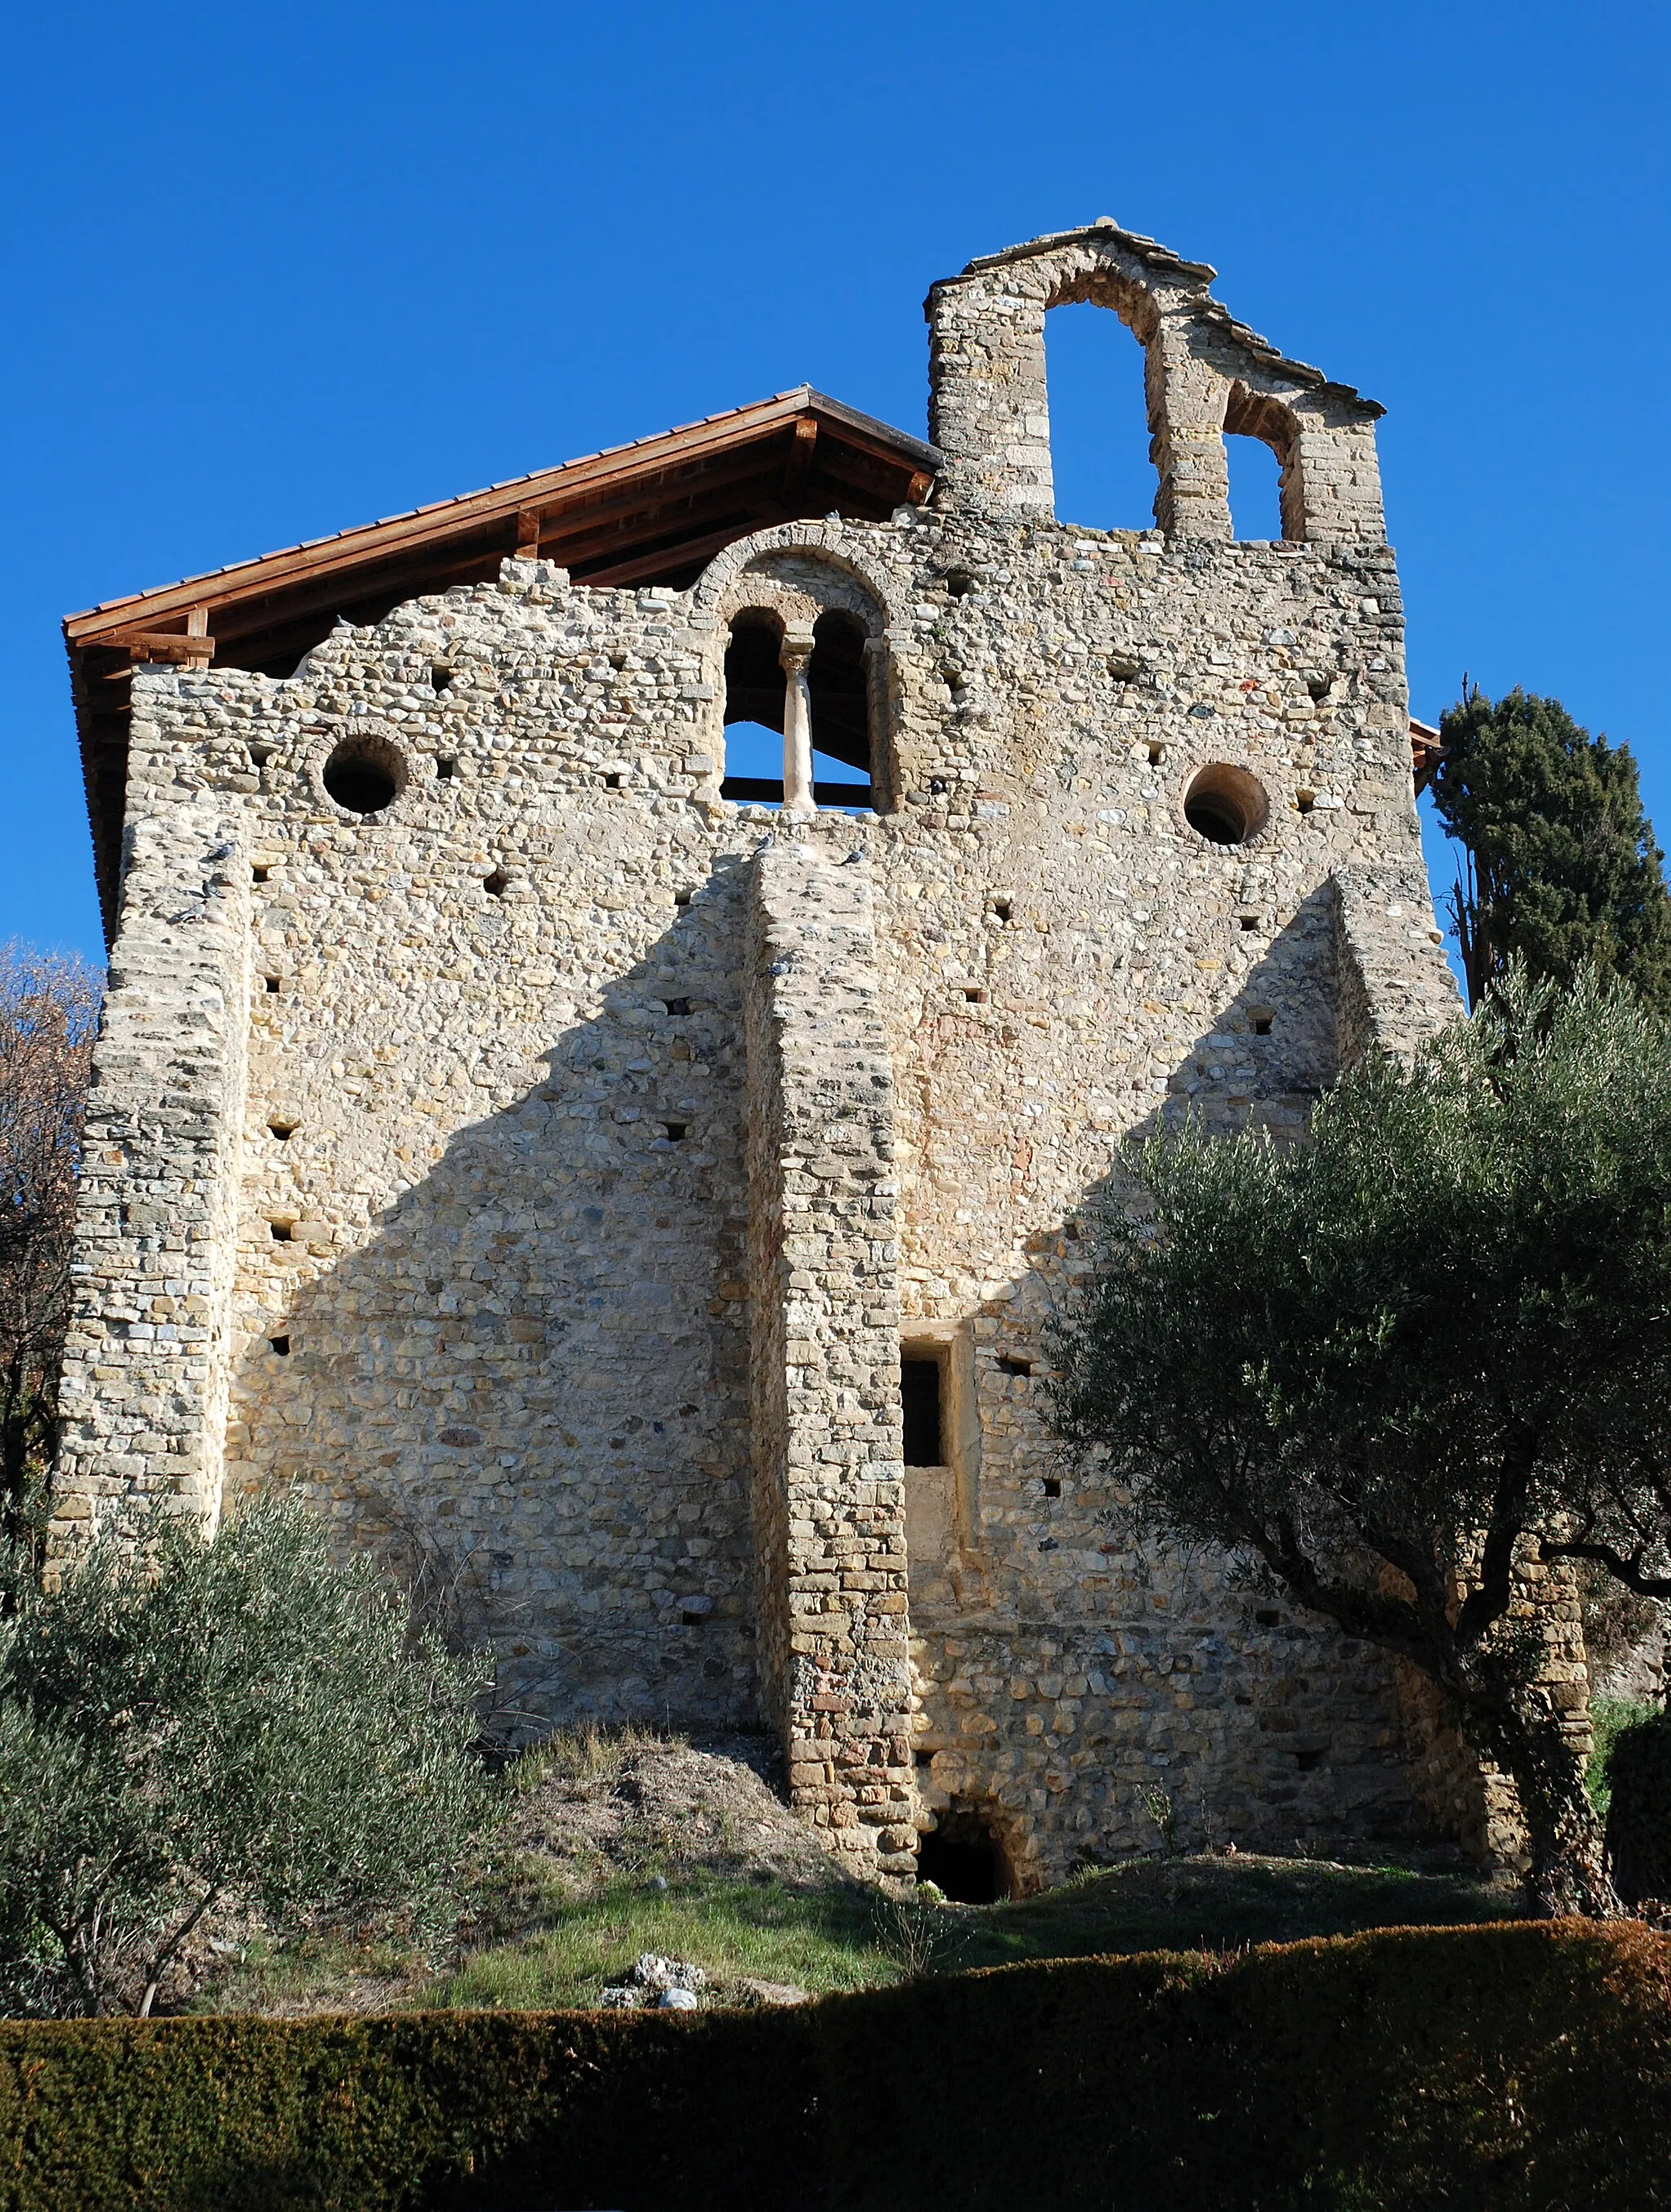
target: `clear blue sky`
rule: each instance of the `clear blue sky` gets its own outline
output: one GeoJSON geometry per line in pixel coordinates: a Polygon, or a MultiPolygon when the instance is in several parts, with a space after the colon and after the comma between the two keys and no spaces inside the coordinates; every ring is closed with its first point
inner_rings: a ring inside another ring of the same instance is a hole
{"type": "MultiPolygon", "coordinates": [[[[806,381],[914,432],[925,426],[924,292],[972,256],[1103,213],[1219,268],[1218,296],[1283,347],[1381,399],[1387,505],[1407,592],[1413,709],[1434,720],[1468,672],[1488,690],[1540,689],[1638,753],[1650,810],[1671,835],[1666,684],[1668,14],[1648,5],[1223,5],[781,7],[366,4],[128,8],[19,10],[8,35],[3,147],[10,311],[1,370],[9,662],[0,709],[0,936],[99,950],[59,618],[66,611],[444,496],[806,381]]],[[[1111,319],[1068,310],[1050,326],[1060,513],[1074,521],[1141,526],[1151,494],[1133,347],[1111,319]]],[[[1269,487],[1237,487],[1249,516],[1269,487]]]]}

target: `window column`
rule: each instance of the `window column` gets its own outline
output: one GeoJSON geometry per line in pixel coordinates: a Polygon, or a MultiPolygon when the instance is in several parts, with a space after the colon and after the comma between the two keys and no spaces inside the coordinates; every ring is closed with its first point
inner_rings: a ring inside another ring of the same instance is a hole
{"type": "Polygon", "coordinates": [[[811,702],[808,672],[815,642],[811,631],[785,630],[779,658],[785,675],[783,810],[793,814],[811,814],[816,811],[812,756],[811,702]]]}

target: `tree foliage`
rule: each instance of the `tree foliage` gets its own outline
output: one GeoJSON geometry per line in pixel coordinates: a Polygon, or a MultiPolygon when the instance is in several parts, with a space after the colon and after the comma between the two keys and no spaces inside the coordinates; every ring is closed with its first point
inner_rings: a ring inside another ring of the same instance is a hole
{"type": "Polygon", "coordinates": [[[55,1443],[58,1374],[69,1309],[70,1253],[83,1110],[103,978],[80,960],[13,945],[0,949],[0,1544],[12,1546],[28,1539],[32,1514],[55,1443]]]}
{"type": "Polygon", "coordinates": [[[245,1507],[208,1542],[173,1516],[146,1527],[142,1556],[125,1560],[107,1535],[54,1592],[43,1592],[16,1554],[4,1571],[10,1616],[0,1623],[0,2009],[43,2014],[146,2011],[196,1929],[223,1905],[258,1911],[281,1934],[323,1908],[401,1911],[419,1935],[447,1918],[447,1887],[484,1810],[481,1766],[471,1753],[477,1671],[410,1633],[407,1613],[361,1571],[334,1566],[317,1520],[282,1500],[245,1507]]]}
{"type": "Polygon", "coordinates": [[[1344,1630],[1414,1664],[1438,1686],[1473,1742],[1514,1775],[1528,1822],[1538,1894],[1551,1909],[1606,1910],[1612,1901],[1571,1738],[1546,1690],[1518,1570],[1532,1554],[1595,1559],[1651,1595],[1671,1590],[1671,1033],[1624,988],[1581,968],[1568,991],[1512,971],[1474,1016],[1431,1041],[1413,1071],[1376,1055],[1318,1103],[1309,1145],[1284,1152],[1257,1133],[1218,1140],[1190,1129],[1127,1156],[1142,1219],[1109,1208],[1087,1296],[1059,1332],[1055,1418],[1065,1436],[1101,1454],[1139,1528],[1220,1547],[1344,1630]]]}
{"type": "Polygon", "coordinates": [[[1495,703],[1476,690],[1443,714],[1440,728],[1444,750],[1432,793],[1447,831],[1465,848],[1466,866],[1451,901],[1473,1006],[1516,957],[1534,975],[1570,982],[1584,961],[1623,979],[1648,1004],[1671,1012],[1671,905],[1650,824],[1643,811],[1634,757],[1578,726],[1558,701],[1516,690],[1495,703]]]}

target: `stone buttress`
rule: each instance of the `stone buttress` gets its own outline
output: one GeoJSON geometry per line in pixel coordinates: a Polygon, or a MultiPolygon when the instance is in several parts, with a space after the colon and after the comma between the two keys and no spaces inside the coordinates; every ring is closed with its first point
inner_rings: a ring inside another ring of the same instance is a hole
{"type": "Polygon", "coordinates": [[[826,837],[793,842],[788,824],[755,856],[744,1006],[748,1068],[751,1407],[761,1688],[785,1738],[792,1800],[839,1845],[888,1871],[909,1871],[914,1858],[903,1467],[902,1458],[892,1067],[878,986],[869,871],[859,850],[839,857],[826,837]]]}

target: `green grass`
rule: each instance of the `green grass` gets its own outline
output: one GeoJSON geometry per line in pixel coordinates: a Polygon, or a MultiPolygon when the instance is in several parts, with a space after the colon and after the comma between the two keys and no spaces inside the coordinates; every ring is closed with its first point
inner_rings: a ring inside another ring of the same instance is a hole
{"type": "Polygon", "coordinates": [[[373,1990],[383,1999],[426,1970],[422,1954],[384,1936],[361,1941],[335,1931],[312,1933],[292,1942],[276,1942],[263,1936],[254,1938],[213,1975],[187,2008],[194,2013],[261,2012],[355,2007],[356,1990],[373,1990]]]}
{"type": "Polygon", "coordinates": [[[582,1899],[552,1894],[541,1925],[509,1941],[491,1941],[410,1995],[413,2004],[513,2008],[590,2004],[646,1950],[702,1965],[720,2003],[740,1978],[796,1984],[816,1994],[873,1985],[912,1975],[1024,1961],[1179,1948],[1219,1949],[1394,1925],[1466,1923],[1514,1916],[1515,1895],[1467,1875],[1248,1858],[1139,1862],[1077,1879],[1036,1898],[985,1907],[937,1905],[916,1898],[895,1902],[846,1885],[811,1890],[693,1869],[665,1879],[618,1878],[582,1899]]]}
{"type": "Polygon", "coordinates": [[[720,1996],[741,1978],[798,1984],[816,1994],[867,1986],[899,1978],[900,1962],[887,1948],[888,1911],[856,1886],[803,1890],[777,1881],[733,1878],[693,1868],[656,1884],[654,1878],[618,1877],[581,1899],[552,1899],[542,1925],[511,1942],[489,1943],[412,1994],[411,2002],[422,2005],[517,2008],[591,2005],[605,1983],[620,1980],[641,1953],[653,1952],[701,1965],[720,1996]]]}
{"type": "Polygon", "coordinates": [[[1108,1871],[1085,1875],[1032,1899],[983,1908],[949,1908],[963,1927],[957,1966],[972,1967],[1027,1960],[1170,1949],[1225,1950],[1255,1943],[1348,1934],[1394,1925],[1465,1923],[1513,1917],[1519,1908],[1516,1894],[1467,1873],[1426,1873],[1401,1865],[1359,1867],[1313,1860],[1274,1860],[1245,1856],[1133,1862],[1108,1871]]]}

